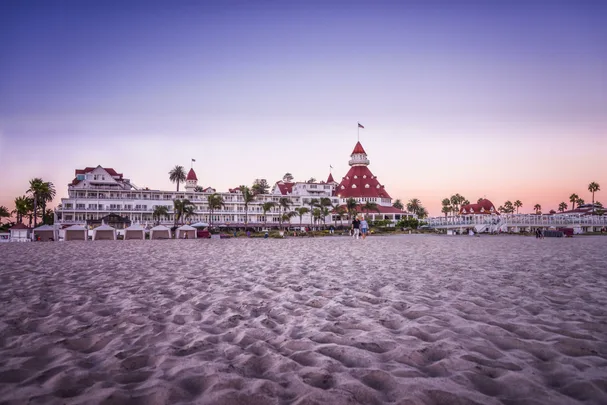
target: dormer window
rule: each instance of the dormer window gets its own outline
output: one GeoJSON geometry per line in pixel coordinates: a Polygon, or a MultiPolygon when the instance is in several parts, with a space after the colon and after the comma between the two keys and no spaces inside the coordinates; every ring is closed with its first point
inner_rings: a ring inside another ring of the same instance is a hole
{"type": "Polygon", "coordinates": [[[380,185],[379,184],[375,187],[379,189],[380,187],[380,185]]]}
{"type": "Polygon", "coordinates": [[[355,175],[354,178],[355,179],[359,178],[355,175]]]}
{"type": "Polygon", "coordinates": [[[363,175],[363,179],[366,179],[367,176],[365,175],[363,175]]]}
{"type": "Polygon", "coordinates": [[[370,188],[370,186],[371,185],[367,184],[366,183],[365,188],[369,189],[367,188],[370,188]]]}
{"type": "Polygon", "coordinates": [[[354,184],[352,184],[352,188],[355,189],[356,187],[356,185],[354,184]]]}
{"type": "Polygon", "coordinates": [[[342,184],[341,189],[345,189],[345,185],[344,187],[342,184]]]}

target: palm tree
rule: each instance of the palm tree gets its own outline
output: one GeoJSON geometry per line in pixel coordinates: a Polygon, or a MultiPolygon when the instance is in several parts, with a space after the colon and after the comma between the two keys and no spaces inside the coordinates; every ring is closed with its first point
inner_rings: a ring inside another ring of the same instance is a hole
{"type": "Polygon", "coordinates": [[[244,224],[246,229],[248,222],[248,207],[251,202],[253,202],[255,197],[251,191],[250,188],[242,184],[239,188],[241,192],[243,197],[243,201],[245,208],[245,220],[244,224]]]}
{"type": "Polygon", "coordinates": [[[283,222],[288,222],[290,223],[291,218],[292,218],[297,215],[299,215],[296,212],[292,211],[288,212],[284,212],[280,217],[281,221],[281,227],[283,222]]]}
{"type": "Polygon", "coordinates": [[[38,204],[40,200],[42,191],[43,193],[44,183],[41,178],[35,178],[29,181],[30,187],[26,192],[31,193],[33,201],[33,211],[34,229],[37,225],[38,209],[38,204]]]}
{"type": "Polygon", "coordinates": [[[561,202],[559,205],[558,209],[560,212],[564,212],[567,208],[567,204],[565,202],[561,202]]]}
{"type": "Polygon", "coordinates": [[[184,167],[179,165],[176,165],[169,173],[169,178],[171,182],[177,183],[177,186],[176,191],[179,192],[179,186],[180,182],[185,182],[186,180],[186,175],[184,167]]]}
{"type": "Polygon", "coordinates": [[[357,213],[357,208],[358,202],[353,198],[351,197],[346,200],[346,209],[350,220],[353,220],[357,213]]]}
{"type": "Polygon", "coordinates": [[[54,223],[54,211],[51,209],[46,209],[44,216],[44,219],[43,224],[48,225],[53,225],[54,223]]]}
{"type": "Polygon", "coordinates": [[[326,216],[324,217],[323,218],[323,224],[326,225],[326,217],[330,215],[330,211],[333,209],[333,205],[331,199],[327,197],[321,197],[319,203],[319,207],[324,215],[326,216]],[[328,209],[331,208],[331,210],[328,209]]]}
{"type": "Polygon", "coordinates": [[[585,200],[581,198],[578,198],[577,202],[578,206],[578,207],[585,204],[585,200]]]}
{"type": "Polygon", "coordinates": [[[157,226],[162,218],[165,217],[164,218],[168,217],[168,213],[169,211],[167,206],[156,206],[154,209],[152,216],[155,221],[157,226]]]}
{"type": "Polygon", "coordinates": [[[222,196],[216,193],[210,194],[207,199],[208,203],[208,204],[210,216],[209,214],[209,225],[212,226],[212,219],[214,211],[222,208],[225,207],[225,203],[222,196]]]}
{"type": "Polygon", "coordinates": [[[579,198],[580,197],[576,194],[574,193],[569,196],[570,200],[569,200],[572,204],[572,210],[576,209],[575,208],[575,205],[577,202],[579,198]]]}
{"type": "Polygon", "coordinates": [[[404,206],[401,200],[399,199],[398,199],[393,203],[393,207],[398,209],[403,210],[404,208],[404,206]]]}
{"type": "Polygon", "coordinates": [[[589,190],[592,194],[592,202],[593,206],[592,211],[594,215],[594,196],[595,192],[600,191],[600,186],[599,184],[595,182],[591,182],[588,186],[588,192],[589,190]]]}
{"type": "MultiPolygon", "coordinates": [[[[313,198],[308,201],[308,205],[310,206],[310,211],[308,212],[313,213],[315,208],[319,205],[319,200],[315,198],[313,198]]],[[[312,220],[313,222],[312,214],[311,215],[311,220],[310,224],[312,227],[312,220]]]]}
{"type": "Polygon", "coordinates": [[[2,218],[10,218],[11,216],[11,215],[8,210],[8,208],[4,206],[0,206],[0,223],[2,220],[2,218]]]}
{"type": "Polygon", "coordinates": [[[466,201],[466,199],[458,193],[452,196],[451,195],[450,201],[453,208],[453,212],[455,212],[459,213],[461,204],[465,201],[466,201]]]}
{"type": "MultiPolygon", "coordinates": [[[[416,198],[412,198],[407,204],[407,211],[416,214],[418,214],[419,208],[421,205],[421,201],[416,198]]],[[[454,195],[451,200],[453,205],[453,201],[456,201],[455,204],[457,204],[459,200],[456,199],[454,200],[454,195]]]]}
{"type": "Polygon", "coordinates": [[[451,200],[448,198],[444,198],[441,203],[442,203],[442,207],[441,212],[443,212],[445,215],[446,218],[449,212],[453,212],[453,208],[451,205],[451,200]]]}
{"type": "Polygon", "coordinates": [[[306,207],[299,207],[298,209],[297,207],[294,211],[300,218],[300,228],[301,230],[303,215],[311,211],[306,207]]]}
{"type": "Polygon", "coordinates": [[[26,196],[16,197],[14,202],[15,206],[15,210],[12,211],[12,214],[15,214],[17,223],[22,223],[24,217],[29,215],[29,214],[33,208],[33,200],[26,196]]]}
{"type": "Polygon", "coordinates": [[[519,208],[523,206],[523,204],[520,200],[516,200],[513,205],[514,205],[515,208],[516,206],[516,212],[518,215],[519,208]]]}
{"type": "Polygon", "coordinates": [[[504,204],[505,212],[508,213],[512,214],[514,211],[514,206],[512,202],[508,200],[504,204]]]}
{"type": "Polygon", "coordinates": [[[312,211],[312,215],[314,222],[314,224],[321,219],[321,217],[322,213],[320,208],[314,208],[312,211]]]}
{"type": "Polygon", "coordinates": [[[366,211],[368,215],[371,211],[376,211],[374,212],[380,213],[380,211],[377,203],[373,202],[366,202],[361,208],[361,210],[366,211]]]}
{"type": "Polygon", "coordinates": [[[481,201],[485,199],[481,197],[481,199],[480,197],[477,201],[477,204],[480,204],[481,201]]]}
{"type": "Polygon", "coordinates": [[[290,200],[286,197],[281,197],[278,202],[278,207],[280,211],[282,208],[282,213],[280,213],[279,218],[279,225],[282,229],[282,223],[284,219],[288,209],[291,205],[290,200]]]}
{"type": "Polygon", "coordinates": [[[204,192],[204,190],[202,186],[197,186],[194,188],[194,192],[204,192]]]}
{"type": "Polygon", "coordinates": [[[42,222],[45,223],[47,222],[47,211],[46,207],[47,203],[52,202],[56,194],[55,188],[52,182],[43,182],[40,187],[38,197],[38,203],[41,208],[42,218],[42,222]]]}
{"type": "Polygon", "coordinates": [[[287,172],[283,177],[283,182],[289,183],[293,181],[294,180],[294,176],[291,173],[287,172]]]}
{"type": "MultiPolygon", "coordinates": [[[[173,200],[174,208],[174,226],[176,227],[179,220],[186,214],[190,213],[194,204],[187,199],[180,200],[180,199],[173,200]]],[[[190,214],[185,217],[189,217],[190,214]]]]}
{"type": "Polygon", "coordinates": [[[347,211],[343,206],[339,206],[334,210],[337,218],[338,219],[340,220],[340,224],[343,229],[343,218],[347,213],[347,211]]]}
{"type": "Polygon", "coordinates": [[[271,201],[267,201],[269,202],[264,202],[262,205],[263,214],[264,216],[264,222],[266,229],[267,227],[267,212],[269,211],[276,206],[276,203],[271,201]]]}
{"type": "Polygon", "coordinates": [[[193,204],[189,204],[191,205],[186,205],[183,210],[183,216],[186,220],[190,219],[194,214],[195,216],[196,206],[193,204]]]}
{"type": "Polygon", "coordinates": [[[536,214],[539,214],[542,208],[540,204],[536,204],[534,207],[534,209],[536,212],[536,214]]]}
{"type": "Polygon", "coordinates": [[[417,213],[418,218],[422,219],[427,217],[428,215],[428,213],[424,206],[420,206],[417,213]]]}

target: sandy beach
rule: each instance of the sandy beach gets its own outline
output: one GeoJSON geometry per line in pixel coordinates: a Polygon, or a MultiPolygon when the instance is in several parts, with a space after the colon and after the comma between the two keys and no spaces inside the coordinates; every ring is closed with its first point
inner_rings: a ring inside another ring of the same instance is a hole
{"type": "Polygon", "coordinates": [[[333,404],[607,404],[607,237],[538,240],[530,237],[455,237],[424,235],[404,235],[355,241],[347,237],[270,240],[197,240],[34,243],[0,244],[0,404],[333,404]]]}

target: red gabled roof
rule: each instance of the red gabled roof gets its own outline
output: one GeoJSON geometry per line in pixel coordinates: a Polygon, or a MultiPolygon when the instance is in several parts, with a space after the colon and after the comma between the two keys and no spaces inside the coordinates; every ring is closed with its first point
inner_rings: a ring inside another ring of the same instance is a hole
{"type": "Polygon", "coordinates": [[[495,214],[500,214],[495,207],[492,202],[486,199],[482,199],[479,203],[465,205],[460,208],[460,214],[490,214],[494,213],[495,214]]]}
{"type": "Polygon", "coordinates": [[[334,181],[334,179],[331,173],[330,173],[326,182],[327,183],[335,182],[334,181]]]}
{"type": "Polygon", "coordinates": [[[384,186],[379,183],[376,176],[373,175],[367,166],[352,166],[335,191],[341,198],[362,197],[391,198],[384,186]]]}
{"type": "MultiPolygon", "coordinates": [[[[87,167],[84,169],[76,169],[75,172],[76,175],[81,174],[85,174],[91,172],[97,168],[98,167],[87,167]]],[[[123,175],[124,174],[118,173],[112,168],[103,168],[106,172],[112,176],[117,176],[122,179],[123,175]]]]}
{"type": "Polygon", "coordinates": [[[281,181],[276,183],[282,195],[292,194],[292,189],[295,183],[291,182],[287,183],[281,181]]]}
{"type": "Polygon", "coordinates": [[[193,169],[194,168],[191,168],[187,175],[186,180],[193,180],[198,181],[196,174],[193,169]]]}
{"type": "MultiPolygon", "coordinates": [[[[76,169],[75,172],[75,176],[76,176],[71,183],[72,185],[76,185],[81,181],[77,179],[77,175],[89,173],[96,169],[98,167],[87,167],[84,169],[76,169]]],[[[112,168],[103,168],[109,175],[113,177],[117,177],[120,179],[124,178],[122,173],[118,173],[112,168]]],[[[97,166],[100,167],[102,166],[97,166]]]]}
{"type": "Polygon", "coordinates": [[[360,142],[358,141],[352,153],[353,154],[360,154],[358,153],[366,154],[366,153],[360,142]]]}
{"type": "Polygon", "coordinates": [[[18,223],[10,228],[10,230],[18,230],[22,229],[29,230],[30,228],[22,223],[18,223]]]}

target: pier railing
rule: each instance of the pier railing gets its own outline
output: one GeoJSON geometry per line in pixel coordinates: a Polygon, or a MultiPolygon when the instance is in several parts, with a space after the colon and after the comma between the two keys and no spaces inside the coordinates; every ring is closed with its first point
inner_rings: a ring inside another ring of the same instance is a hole
{"type": "Polygon", "coordinates": [[[581,226],[595,226],[593,227],[607,226],[607,216],[568,214],[543,215],[523,214],[504,214],[502,215],[466,215],[428,218],[424,220],[430,228],[443,228],[474,227],[478,225],[490,225],[498,227],[537,227],[566,226],[570,227],[581,226]]]}

